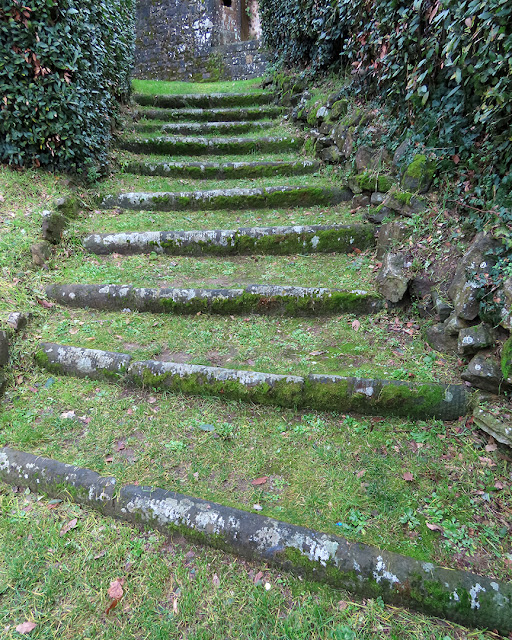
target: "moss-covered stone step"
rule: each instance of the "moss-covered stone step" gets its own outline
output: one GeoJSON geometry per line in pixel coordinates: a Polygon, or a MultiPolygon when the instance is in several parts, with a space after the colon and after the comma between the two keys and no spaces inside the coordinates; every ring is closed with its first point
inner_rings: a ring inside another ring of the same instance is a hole
{"type": "Polygon", "coordinates": [[[317,374],[306,376],[283,375],[150,360],[133,362],[130,355],[82,348],[52,343],[42,343],[35,354],[36,363],[55,374],[119,382],[131,386],[197,395],[214,395],[224,399],[248,401],[261,404],[373,415],[404,416],[417,419],[438,418],[444,420],[456,420],[470,411],[472,397],[465,386],[366,379],[317,374]]]}
{"type": "Polygon", "coordinates": [[[223,94],[219,93],[205,94],[184,94],[158,95],[136,94],[133,97],[134,101],[141,106],[151,106],[161,108],[174,109],[197,108],[204,109],[238,107],[253,107],[272,104],[276,97],[272,93],[264,92],[254,92],[252,93],[235,93],[223,94]]]}
{"type": "Polygon", "coordinates": [[[140,192],[106,196],[100,205],[106,209],[117,208],[144,211],[224,210],[293,207],[302,207],[318,205],[333,205],[350,200],[353,193],[347,189],[319,187],[281,186],[249,189],[233,189],[187,192],[140,192]]]}
{"type": "Polygon", "coordinates": [[[137,137],[133,138],[123,138],[117,141],[117,148],[136,153],[192,156],[203,155],[223,155],[244,154],[256,152],[263,153],[288,152],[301,150],[304,141],[300,136],[294,137],[279,136],[251,137],[216,137],[212,138],[200,137],[185,137],[163,136],[162,137],[148,138],[137,137]]]}
{"type": "Polygon", "coordinates": [[[53,284],[46,287],[47,297],[65,306],[113,311],[128,309],[132,311],[157,313],[188,314],[204,313],[226,315],[255,313],[260,315],[303,316],[315,316],[345,313],[370,314],[379,311],[383,306],[385,301],[376,294],[360,290],[347,291],[322,288],[270,285],[250,285],[244,289],[148,288],[139,288],[129,285],[97,284],[53,284]]]}
{"type": "MultiPolygon", "coordinates": [[[[506,638],[512,630],[512,583],[464,571],[444,568],[425,561],[330,534],[277,520],[266,515],[242,510],[152,486],[128,485],[112,476],[102,476],[92,470],[2,446],[0,450],[0,480],[14,487],[22,486],[53,499],[71,501],[136,526],[159,530],[166,537],[183,536],[195,545],[204,544],[261,564],[270,564],[317,582],[322,581],[337,589],[356,593],[361,598],[381,599],[391,605],[411,608],[433,616],[443,617],[466,626],[492,629],[506,638]]],[[[330,637],[351,638],[355,635],[341,632],[330,637]]],[[[470,633],[471,637],[485,637],[480,633],[470,633]]]]}
{"type": "Polygon", "coordinates": [[[275,119],[282,115],[283,109],[278,106],[267,105],[267,106],[244,108],[189,109],[190,108],[177,109],[163,109],[141,108],[134,113],[134,118],[142,118],[150,120],[158,120],[170,122],[189,121],[211,122],[226,121],[254,121],[268,119],[275,119]]]}
{"type": "Polygon", "coordinates": [[[356,224],[352,225],[306,225],[242,228],[234,230],[159,231],[92,234],[84,238],[84,246],[88,251],[100,255],[115,253],[127,255],[131,254],[158,253],[174,255],[259,255],[263,254],[286,255],[301,253],[324,253],[329,252],[348,253],[356,249],[365,250],[375,244],[375,228],[371,225],[356,224]]]}
{"type": "Polygon", "coordinates": [[[209,162],[154,162],[132,161],[125,164],[123,168],[124,172],[139,175],[198,179],[205,180],[270,177],[275,176],[289,176],[310,174],[319,170],[321,165],[317,160],[277,161],[209,162]]]}
{"type": "Polygon", "coordinates": [[[141,133],[150,133],[158,131],[168,135],[190,135],[233,134],[240,134],[268,129],[276,126],[276,122],[269,120],[262,120],[258,121],[234,121],[190,122],[164,123],[153,122],[137,123],[134,128],[141,133]]]}

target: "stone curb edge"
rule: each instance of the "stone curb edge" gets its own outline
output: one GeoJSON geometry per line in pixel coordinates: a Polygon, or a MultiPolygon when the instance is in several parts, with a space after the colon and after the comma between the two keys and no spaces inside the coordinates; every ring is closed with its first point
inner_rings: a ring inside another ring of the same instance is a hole
{"type": "Polygon", "coordinates": [[[140,387],[196,395],[212,395],[227,399],[287,407],[372,415],[403,416],[418,419],[435,417],[445,420],[455,420],[469,411],[473,398],[464,385],[452,385],[345,377],[333,375],[311,374],[305,377],[150,360],[134,362],[130,355],[52,343],[41,343],[34,356],[37,363],[55,374],[116,382],[131,387],[140,387]]]}
{"type": "Polygon", "coordinates": [[[469,626],[492,629],[504,634],[512,632],[512,583],[502,583],[464,571],[446,569],[416,559],[283,522],[267,517],[158,488],[129,485],[118,487],[114,477],[103,477],[94,471],[5,447],[0,450],[0,480],[15,486],[21,485],[54,498],[64,498],[96,509],[102,513],[139,526],[148,526],[168,535],[179,533],[193,542],[203,544],[253,560],[259,560],[364,597],[381,597],[387,603],[406,607],[469,626]]]}

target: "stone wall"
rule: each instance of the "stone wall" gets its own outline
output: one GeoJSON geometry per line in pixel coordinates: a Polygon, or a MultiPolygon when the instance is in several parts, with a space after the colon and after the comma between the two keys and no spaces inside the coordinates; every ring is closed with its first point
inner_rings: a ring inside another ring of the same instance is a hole
{"type": "Polygon", "coordinates": [[[247,11],[247,0],[138,0],[136,32],[135,77],[168,80],[199,81],[212,81],[220,79],[242,79],[260,76],[265,71],[265,59],[259,48],[259,41],[253,39],[258,33],[257,1],[251,0],[250,11],[247,11]]]}

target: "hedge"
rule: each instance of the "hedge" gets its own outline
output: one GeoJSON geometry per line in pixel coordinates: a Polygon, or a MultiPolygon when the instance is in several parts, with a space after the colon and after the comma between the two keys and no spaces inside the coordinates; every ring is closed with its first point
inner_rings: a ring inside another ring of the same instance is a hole
{"type": "Polygon", "coordinates": [[[129,75],[133,64],[135,0],[0,0],[0,162],[16,166],[41,166],[52,169],[81,170],[94,167],[105,159],[111,136],[111,130],[119,102],[127,100],[130,92],[129,75]]]}
{"type": "Polygon", "coordinates": [[[508,0],[412,0],[408,2],[395,0],[302,0],[260,0],[264,42],[275,51],[278,59],[286,64],[308,66],[314,71],[330,67],[337,63],[352,76],[351,91],[365,96],[382,98],[392,111],[430,140],[432,147],[448,147],[453,154],[464,152],[487,167],[488,179],[505,186],[512,162],[512,2],[508,0]]]}

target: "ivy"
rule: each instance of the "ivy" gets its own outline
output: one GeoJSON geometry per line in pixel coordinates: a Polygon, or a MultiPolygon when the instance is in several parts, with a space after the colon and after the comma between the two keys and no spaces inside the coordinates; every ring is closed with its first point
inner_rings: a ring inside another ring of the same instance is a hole
{"type": "Polygon", "coordinates": [[[95,0],[0,0],[0,161],[15,166],[41,166],[53,169],[80,170],[93,167],[104,160],[110,143],[112,126],[119,103],[128,99],[130,90],[129,76],[133,61],[135,0],[113,0],[106,2],[95,0]]]}
{"type": "Polygon", "coordinates": [[[372,99],[380,98],[404,126],[412,129],[414,135],[420,135],[431,148],[441,149],[440,157],[451,158],[471,175],[480,184],[491,194],[501,187],[507,194],[512,186],[509,176],[512,164],[512,3],[508,0],[416,0],[408,2],[396,0],[291,0],[260,0],[264,42],[276,53],[277,61],[292,66],[306,67],[313,74],[339,64],[352,78],[347,91],[372,99]]]}

